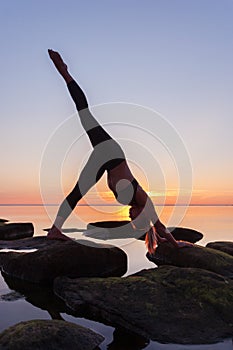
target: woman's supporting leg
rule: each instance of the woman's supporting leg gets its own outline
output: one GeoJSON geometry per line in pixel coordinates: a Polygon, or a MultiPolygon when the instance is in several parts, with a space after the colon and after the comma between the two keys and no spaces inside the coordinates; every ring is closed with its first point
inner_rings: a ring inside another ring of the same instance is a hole
{"type": "Polygon", "coordinates": [[[76,184],[73,189],[63,201],[59,208],[56,218],[52,227],[48,234],[48,238],[53,239],[58,239],[65,240],[70,239],[61,233],[61,229],[63,224],[74,209],[77,204],[83,197],[98,181],[102,176],[105,170],[104,166],[101,168],[99,164],[99,158],[96,152],[98,151],[94,149],[82,171],[76,184]]]}
{"type": "Polygon", "coordinates": [[[103,167],[101,173],[99,170],[100,168],[98,158],[95,149],[91,154],[87,162],[82,171],[76,184],[73,189],[65,199],[62,203],[60,207],[57,215],[61,217],[65,220],[71,213],[77,204],[91,188],[97,183],[104,173],[105,169],[103,167]]]}

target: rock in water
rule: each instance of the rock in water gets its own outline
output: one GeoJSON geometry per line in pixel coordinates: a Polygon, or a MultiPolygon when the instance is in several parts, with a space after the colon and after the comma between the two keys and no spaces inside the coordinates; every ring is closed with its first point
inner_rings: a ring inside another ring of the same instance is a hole
{"type": "MultiPolygon", "coordinates": [[[[100,222],[95,222],[87,224],[87,229],[90,230],[94,228],[103,228],[108,230],[109,234],[106,239],[123,238],[127,238],[134,237],[141,240],[145,240],[145,235],[142,231],[138,230],[134,230],[129,221],[104,221],[100,222]]],[[[203,238],[203,234],[195,230],[187,228],[179,227],[168,227],[172,234],[176,240],[183,240],[188,241],[192,243],[195,243],[203,238]]]]}
{"type": "Polygon", "coordinates": [[[8,220],[0,218],[0,226],[5,225],[8,221],[8,220]]]}
{"type": "Polygon", "coordinates": [[[144,270],[134,275],[123,278],[93,278],[71,279],[64,277],[57,278],[54,283],[55,294],[62,298],[73,311],[74,315],[78,316],[81,308],[85,308],[89,315],[98,316],[108,324],[128,330],[150,339],[157,341],[168,343],[199,344],[216,342],[228,337],[232,337],[233,331],[232,317],[233,311],[233,281],[211,272],[200,269],[190,268],[181,268],[170,266],[164,266],[156,269],[144,270]]]}
{"type": "Polygon", "coordinates": [[[225,241],[218,241],[216,242],[211,242],[206,245],[206,247],[213,249],[219,250],[224,252],[232,256],[233,256],[233,242],[225,241]]]}
{"type": "Polygon", "coordinates": [[[122,221],[104,221],[89,223],[87,226],[88,229],[90,229],[94,227],[105,228],[118,228],[123,226],[123,227],[129,224],[130,222],[129,220],[126,220],[122,221]]]}
{"type": "Polygon", "coordinates": [[[49,242],[48,246],[31,253],[25,253],[7,252],[9,253],[0,252],[0,263],[2,271],[9,276],[35,283],[46,284],[51,284],[56,276],[81,277],[98,277],[121,276],[127,272],[127,255],[119,248],[110,245],[98,244],[82,240],[76,241],[53,241],[49,240],[44,237],[45,241],[49,242]]]}
{"type": "Polygon", "coordinates": [[[199,268],[214,272],[221,275],[231,278],[233,278],[233,257],[225,253],[216,250],[195,245],[193,247],[177,248],[168,243],[165,243],[158,246],[154,254],[147,253],[147,258],[158,266],[163,265],[171,265],[181,267],[190,267],[199,268]]]}
{"type": "Polygon", "coordinates": [[[32,223],[8,223],[10,224],[5,224],[0,226],[0,240],[12,240],[24,238],[28,237],[32,237],[34,232],[34,228],[32,223]]]}
{"type": "Polygon", "coordinates": [[[168,229],[172,234],[176,240],[182,240],[187,241],[193,243],[195,243],[199,241],[203,238],[203,234],[193,229],[180,227],[168,227],[168,229]]]}
{"type": "Polygon", "coordinates": [[[102,335],[98,334],[91,330],[73,323],[57,320],[31,320],[33,321],[22,322],[9,328],[0,334],[0,348],[6,350],[20,350],[24,349],[47,350],[47,349],[54,350],[62,350],[66,349],[73,350],[94,350],[99,344],[103,342],[104,338],[102,335]]]}

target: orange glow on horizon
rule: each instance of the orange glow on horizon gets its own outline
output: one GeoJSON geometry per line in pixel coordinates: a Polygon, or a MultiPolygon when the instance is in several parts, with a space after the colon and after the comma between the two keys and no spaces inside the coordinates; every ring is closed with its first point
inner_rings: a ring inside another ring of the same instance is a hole
{"type": "MultiPolygon", "coordinates": [[[[59,205],[65,196],[65,193],[63,198],[59,198],[55,193],[51,193],[46,199],[46,203],[43,200],[39,191],[29,192],[23,192],[19,191],[15,192],[8,191],[8,193],[1,193],[0,205],[20,204],[58,204],[59,205]]],[[[190,204],[193,205],[233,205],[233,194],[231,191],[227,192],[221,191],[214,191],[216,192],[201,190],[194,190],[192,194],[190,204]]],[[[110,191],[90,191],[80,202],[80,204],[85,205],[85,204],[92,205],[111,205],[118,204],[114,197],[113,193],[110,191]]],[[[148,194],[151,198],[154,204],[159,206],[164,205],[176,205],[179,191],[173,189],[171,190],[167,190],[166,193],[150,191],[148,194]]],[[[186,205],[188,204],[188,199],[185,195],[179,197],[179,205],[183,204],[186,205]]]]}

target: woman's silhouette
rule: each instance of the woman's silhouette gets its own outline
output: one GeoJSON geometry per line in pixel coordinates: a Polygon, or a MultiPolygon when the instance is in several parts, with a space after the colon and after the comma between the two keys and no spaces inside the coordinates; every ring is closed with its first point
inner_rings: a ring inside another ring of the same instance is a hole
{"type": "Polygon", "coordinates": [[[64,79],[67,84],[68,89],[79,113],[81,123],[89,138],[94,149],[81,173],[75,186],[62,203],[59,209],[54,223],[47,236],[50,239],[70,240],[70,238],[61,233],[62,225],[80,200],[88,191],[91,187],[93,187],[107,170],[107,176],[108,186],[119,203],[130,205],[129,214],[133,227],[138,229],[143,229],[147,232],[146,239],[147,248],[150,253],[153,253],[156,247],[156,243],[161,243],[167,241],[171,242],[176,247],[186,247],[188,243],[180,241],[176,241],[172,235],[160,221],[155,211],[154,206],[151,200],[135,179],[130,170],[123,151],[119,145],[99,124],[90,112],[87,100],[82,90],[73,78],[69,73],[66,65],[63,61],[59,53],[48,49],[49,55],[58,71],[64,79]]]}

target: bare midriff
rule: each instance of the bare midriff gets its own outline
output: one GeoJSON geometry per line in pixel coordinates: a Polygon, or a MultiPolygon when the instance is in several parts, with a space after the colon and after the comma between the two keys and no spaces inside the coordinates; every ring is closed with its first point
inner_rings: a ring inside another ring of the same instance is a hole
{"type": "Polygon", "coordinates": [[[128,166],[126,161],[124,160],[118,165],[114,168],[108,171],[107,178],[108,185],[111,191],[116,192],[117,187],[117,183],[119,187],[119,182],[121,181],[121,188],[122,190],[130,183],[134,180],[134,177],[131,172],[128,166]],[[125,180],[127,181],[122,181],[120,180],[125,180]]]}

